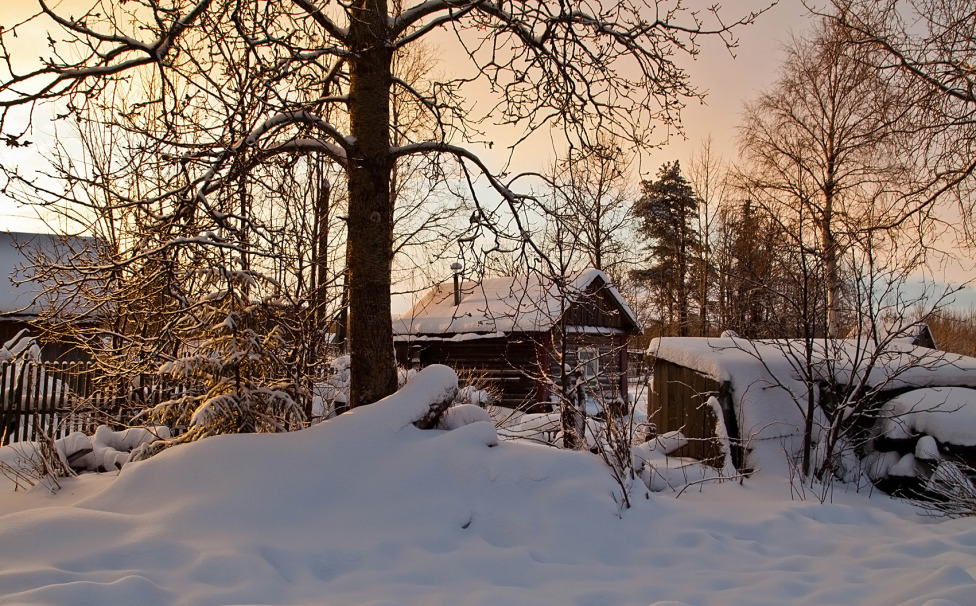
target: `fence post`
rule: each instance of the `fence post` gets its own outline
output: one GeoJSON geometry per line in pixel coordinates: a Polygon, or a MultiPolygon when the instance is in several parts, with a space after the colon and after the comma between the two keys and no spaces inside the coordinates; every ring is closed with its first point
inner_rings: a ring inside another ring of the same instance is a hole
{"type": "Polygon", "coordinates": [[[10,401],[10,386],[12,371],[12,366],[9,362],[0,363],[0,435],[0,445],[5,445],[11,442],[12,435],[15,431],[15,425],[17,421],[16,415],[11,410],[10,401]]]}

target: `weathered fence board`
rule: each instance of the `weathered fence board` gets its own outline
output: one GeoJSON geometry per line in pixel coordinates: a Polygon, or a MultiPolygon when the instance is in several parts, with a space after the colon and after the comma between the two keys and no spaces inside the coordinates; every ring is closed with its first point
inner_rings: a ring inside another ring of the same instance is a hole
{"type": "Polygon", "coordinates": [[[76,411],[91,395],[89,376],[93,369],[86,363],[55,363],[7,362],[0,365],[0,430],[3,434],[2,443],[36,440],[42,432],[56,438],[76,430],[90,430],[92,422],[76,411]]]}
{"type": "Polygon", "coordinates": [[[96,366],[88,362],[42,363],[22,362],[5,362],[0,365],[0,433],[2,444],[37,440],[42,433],[57,439],[75,431],[90,433],[100,424],[123,426],[134,411],[170,398],[177,388],[161,385],[146,378],[133,382],[140,386],[123,395],[111,396],[98,390],[95,382],[96,366]]]}

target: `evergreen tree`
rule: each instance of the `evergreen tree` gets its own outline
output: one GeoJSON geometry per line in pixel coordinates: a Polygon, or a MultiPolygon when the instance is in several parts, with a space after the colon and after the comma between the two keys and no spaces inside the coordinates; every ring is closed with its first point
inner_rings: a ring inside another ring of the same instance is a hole
{"type": "Polygon", "coordinates": [[[689,296],[688,279],[692,263],[699,253],[700,246],[691,222],[699,206],[692,186],[681,174],[679,161],[662,165],[655,181],[646,180],[642,182],[643,194],[634,205],[634,215],[639,218],[639,232],[646,238],[645,249],[649,254],[649,267],[632,271],[632,278],[642,282],[653,292],[660,312],[666,312],[669,325],[676,325],[678,336],[687,336],[689,332],[688,318],[689,296]]]}

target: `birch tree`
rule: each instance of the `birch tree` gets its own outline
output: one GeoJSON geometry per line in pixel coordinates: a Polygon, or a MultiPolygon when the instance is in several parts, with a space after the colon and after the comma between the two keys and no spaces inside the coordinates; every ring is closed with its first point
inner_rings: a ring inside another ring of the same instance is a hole
{"type": "Polygon", "coordinates": [[[976,52],[976,13],[970,0],[833,0],[824,7],[814,7],[814,11],[844,31],[853,45],[870,50],[866,57],[883,78],[904,91],[911,99],[914,111],[911,127],[917,136],[914,154],[919,164],[927,170],[911,201],[914,211],[930,221],[937,220],[946,202],[955,203],[963,220],[960,231],[971,245],[974,240],[973,221],[976,216],[976,204],[971,194],[976,167],[976,73],[973,57],[976,52]]]}
{"type": "Polygon", "coordinates": [[[907,110],[904,99],[867,60],[871,49],[850,45],[842,30],[823,21],[809,38],[795,39],[788,49],[779,80],[746,108],[741,138],[744,165],[739,180],[748,195],[785,221],[791,214],[796,220],[783,228],[801,238],[801,246],[816,249],[823,266],[828,311],[827,332],[830,337],[838,337],[843,309],[843,259],[850,244],[862,234],[880,232],[896,233],[918,217],[911,196],[917,168],[907,154],[902,131],[907,110]]]}

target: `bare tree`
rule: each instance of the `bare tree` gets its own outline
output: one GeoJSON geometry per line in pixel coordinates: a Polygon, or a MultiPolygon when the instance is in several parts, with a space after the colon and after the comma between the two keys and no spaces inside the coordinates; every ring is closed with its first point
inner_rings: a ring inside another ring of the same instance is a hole
{"type": "Polygon", "coordinates": [[[727,180],[727,170],[721,157],[715,154],[710,136],[701,142],[698,152],[691,158],[688,170],[688,179],[693,188],[698,199],[698,212],[694,222],[698,240],[697,246],[699,253],[693,273],[697,282],[696,296],[699,312],[699,336],[708,336],[710,319],[709,310],[714,274],[712,254],[714,232],[717,228],[719,213],[727,180]]]}
{"type": "MultiPolygon", "coordinates": [[[[911,346],[908,342],[925,320],[945,306],[951,295],[950,289],[910,295],[905,287],[911,280],[912,266],[902,258],[903,251],[880,238],[877,242],[863,241],[848,251],[851,273],[848,281],[851,303],[851,320],[855,327],[846,338],[830,338],[815,333],[826,323],[827,311],[823,305],[818,318],[811,313],[807,320],[811,327],[799,338],[739,341],[739,346],[763,363],[773,381],[797,406],[803,418],[802,441],[797,463],[800,476],[811,485],[821,483],[821,500],[829,496],[829,481],[835,478],[854,482],[860,472],[859,460],[867,452],[871,437],[870,430],[881,414],[882,403],[892,394],[904,389],[919,372],[927,374],[953,364],[956,357],[937,350],[911,346]]],[[[791,303],[799,308],[802,304],[802,297],[791,303]]]]}
{"type": "Polygon", "coordinates": [[[791,215],[806,225],[785,225],[786,229],[804,236],[803,246],[817,249],[822,259],[829,315],[826,330],[831,337],[839,336],[843,306],[843,280],[841,263],[851,240],[861,233],[902,228],[915,209],[901,195],[912,190],[915,168],[905,153],[900,127],[906,111],[902,98],[866,60],[869,49],[850,45],[841,30],[824,21],[810,38],[793,40],[776,84],[747,107],[741,137],[745,165],[739,180],[747,194],[782,220],[791,215]],[[786,213],[776,211],[777,205],[790,208],[786,213]]]}
{"type": "Polygon", "coordinates": [[[766,365],[770,375],[792,398],[804,419],[798,471],[805,480],[825,482],[834,477],[852,479],[867,439],[866,430],[877,414],[880,403],[905,375],[921,368],[934,369],[949,363],[940,352],[906,347],[900,341],[946,302],[948,291],[910,295],[906,285],[925,257],[928,240],[923,217],[933,201],[925,197],[930,185],[913,153],[917,149],[914,98],[876,67],[875,47],[853,43],[846,30],[825,19],[810,37],[793,41],[776,85],[747,108],[741,136],[746,163],[737,177],[745,195],[760,205],[763,217],[777,234],[773,260],[779,267],[765,287],[773,293],[777,314],[792,319],[770,340],[742,345],[766,365]],[[785,360],[788,368],[771,369],[773,359],[785,360]]]}
{"type": "Polygon", "coordinates": [[[914,210],[929,220],[935,219],[934,208],[947,199],[956,202],[962,214],[964,233],[969,243],[973,241],[973,218],[976,213],[971,193],[976,164],[976,80],[972,59],[976,41],[976,15],[969,0],[832,0],[827,8],[812,8],[843,30],[854,45],[871,50],[864,57],[881,75],[911,98],[913,110],[912,126],[917,136],[914,154],[922,166],[927,169],[927,178],[913,193],[914,210]]]}
{"type": "Polygon", "coordinates": [[[784,333],[777,329],[776,294],[780,289],[778,256],[783,247],[783,234],[764,210],[747,198],[743,201],[734,199],[722,201],[717,211],[717,222],[714,246],[711,255],[711,265],[716,275],[717,316],[722,330],[730,330],[745,338],[763,337],[784,333]]]}
{"type": "MultiPolygon", "coordinates": [[[[346,261],[353,405],[368,404],[396,390],[390,305],[395,206],[390,180],[396,161],[414,155],[455,160],[463,174],[483,173],[512,216],[509,237],[525,240],[530,230],[518,214],[526,200],[498,178],[468,144],[486,141],[480,129],[489,115],[526,133],[552,128],[583,140],[612,132],[639,146],[647,144],[649,123],[675,124],[683,97],[698,95],[673,59],[675,51],[697,52],[696,36],[714,33],[731,46],[731,29],[754,18],[755,12],[730,22],[716,17],[707,25],[701,14],[678,5],[628,1],[511,3],[480,0],[429,0],[391,10],[386,0],[358,0],[348,4],[301,0],[273,3],[238,0],[138,0],[126,3],[101,1],[79,17],[65,15],[39,1],[40,14],[55,30],[51,55],[37,68],[21,73],[7,60],[0,81],[0,127],[11,144],[23,143],[25,133],[6,120],[9,108],[53,101],[72,118],[87,119],[90,108],[100,104],[111,127],[125,130],[128,123],[141,123],[144,133],[137,145],[153,158],[165,178],[153,192],[133,198],[133,205],[160,200],[172,227],[158,236],[168,243],[199,231],[197,222],[214,223],[241,242],[250,242],[248,221],[238,213],[240,179],[283,154],[316,152],[327,156],[345,172],[348,197],[346,261]],[[411,86],[393,73],[393,57],[436,32],[454,30],[458,57],[468,60],[469,73],[439,83],[428,90],[411,86]],[[412,96],[425,111],[434,135],[392,144],[391,98],[412,96]],[[476,108],[463,97],[474,87],[488,87],[493,101],[476,108]],[[132,101],[120,104],[118,91],[132,101]]],[[[9,55],[7,41],[19,28],[3,30],[3,55],[9,55]]],[[[487,220],[490,213],[480,208],[478,218],[487,220]]]]}
{"type": "Polygon", "coordinates": [[[633,219],[630,213],[630,206],[635,195],[630,184],[632,159],[615,138],[607,138],[592,145],[580,148],[572,147],[564,158],[553,165],[547,178],[552,184],[551,200],[540,197],[541,210],[556,224],[560,239],[574,239],[578,258],[571,263],[576,270],[590,267],[604,271],[619,285],[626,273],[626,267],[634,261],[633,247],[627,244],[633,219]]]}

